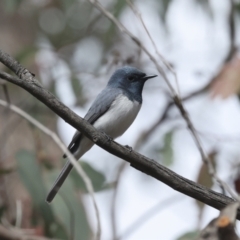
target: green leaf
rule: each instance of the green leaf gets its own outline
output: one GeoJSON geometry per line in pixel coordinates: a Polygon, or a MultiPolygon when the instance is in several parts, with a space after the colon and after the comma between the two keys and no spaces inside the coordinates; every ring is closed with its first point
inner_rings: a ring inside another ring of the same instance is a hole
{"type": "Polygon", "coordinates": [[[29,192],[32,198],[34,208],[38,213],[44,220],[45,230],[47,235],[56,237],[67,238],[67,236],[62,227],[55,218],[53,211],[51,206],[45,202],[45,199],[47,194],[47,190],[44,184],[41,173],[40,168],[33,153],[25,150],[20,150],[16,155],[19,175],[23,183],[29,192]]]}
{"type": "Polygon", "coordinates": [[[166,166],[170,166],[173,162],[173,152],[172,145],[173,131],[166,133],[164,137],[164,143],[163,147],[157,150],[160,154],[161,163],[166,166]]]}
{"type": "Polygon", "coordinates": [[[17,169],[11,168],[7,168],[9,169],[0,169],[0,176],[4,175],[9,174],[16,170],[17,169]]]}
{"type": "MultiPolygon", "coordinates": [[[[65,227],[69,234],[69,239],[90,239],[91,233],[92,235],[91,229],[88,222],[85,210],[80,198],[77,197],[76,190],[73,182],[71,178],[67,178],[64,183],[59,192],[56,196],[51,204],[54,210],[55,214],[65,227]]],[[[50,189],[53,183],[56,179],[59,174],[59,171],[55,169],[54,171],[46,171],[45,176],[46,183],[49,189],[50,189]]]]}
{"type": "MultiPolygon", "coordinates": [[[[93,185],[94,191],[100,191],[105,189],[108,188],[105,184],[105,176],[100,172],[95,169],[89,164],[88,163],[81,160],[79,163],[80,163],[83,169],[88,176],[91,180],[93,185]]],[[[73,170],[70,174],[70,176],[72,179],[76,188],[79,189],[84,192],[87,192],[87,190],[85,186],[85,184],[82,179],[79,175],[75,169],[73,169],[73,170]]]]}
{"type": "Polygon", "coordinates": [[[195,0],[197,4],[199,4],[207,13],[212,19],[213,15],[211,8],[209,4],[209,0],[195,0]]]}
{"type": "Polygon", "coordinates": [[[163,21],[164,23],[166,19],[166,14],[168,10],[170,3],[171,5],[171,0],[162,0],[162,5],[160,9],[160,15],[163,21]]]}
{"type": "Polygon", "coordinates": [[[81,83],[79,79],[75,77],[72,77],[71,79],[71,83],[72,89],[74,93],[76,98],[77,98],[77,105],[83,105],[85,102],[84,93],[83,95],[82,87],[81,83]]]}
{"type": "MultiPolygon", "coordinates": [[[[113,44],[116,39],[114,38],[116,37],[115,34],[117,29],[115,24],[111,23],[113,22],[111,20],[109,27],[107,31],[104,35],[104,40],[105,48],[108,49],[112,42],[113,44]]],[[[112,7],[113,9],[112,11],[115,17],[118,18],[121,14],[122,13],[126,6],[126,1],[124,0],[117,0],[119,1],[115,1],[115,5],[112,7]]]]}
{"type": "Polygon", "coordinates": [[[0,207],[0,222],[1,222],[2,217],[4,213],[7,209],[7,207],[3,205],[1,206],[0,207]]]}
{"type": "Polygon", "coordinates": [[[188,232],[184,234],[177,238],[177,240],[192,240],[197,238],[199,234],[199,231],[195,230],[197,231],[194,231],[188,232]]]}
{"type": "Polygon", "coordinates": [[[5,11],[9,13],[13,13],[16,9],[17,11],[17,9],[22,2],[22,0],[5,0],[5,11]]]}
{"type": "MultiPolygon", "coordinates": [[[[202,163],[201,167],[200,167],[197,179],[197,183],[201,184],[201,185],[205,186],[210,189],[213,185],[213,181],[211,176],[210,175],[208,171],[208,166],[204,163],[202,163]]],[[[208,156],[209,161],[211,162],[215,170],[216,166],[216,158],[217,152],[215,151],[213,151],[209,153],[208,156]]],[[[203,211],[205,204],[201,202],[196,200],[196,203],[199,210],[199,222],[201,221],[202,217],[203,211]]]]}
{"type": "Polygon", "coordinates": [[[68,10],[75,1],[76,3],[76,0],[67,0],[69,1],[64,0],[60,0],[60,3],[63,10],[68,10]]]}
{"type": "Polygon", "coordinates": [[[34,56],[37,51],[37,48],[34,46],[28,46],[22,49],[17,53],[15,57],[17,61],[22,62],[20,63],[24,63],[26,64],[29,59],[32,61],[32,57],[34,56]]]}

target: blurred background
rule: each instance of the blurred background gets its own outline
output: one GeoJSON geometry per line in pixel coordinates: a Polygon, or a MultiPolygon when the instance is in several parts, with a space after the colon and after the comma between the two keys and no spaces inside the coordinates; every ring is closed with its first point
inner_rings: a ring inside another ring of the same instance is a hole
{"type": "MultiPolygon", "coordinates": [[[[174,74],[164,67],[169,79],[182,98],[206,152],[211,159],[220,177],[237,191],[240,190],[240,107],[239,103],[240,83],[240,1],[226,0],[137,0],[132,2],[141,14],[143,20],[159,51],[170,64],[177,74],[178,84],[174,81],[174,74]]],[[[117,28],[86,0],[1,0],[0,5],[0,48],[11,55],[37,76],[41,83],[70,108],[83,117],[96,96],[105,86],[111,74],[118,68],[124,65],[134,66],[149,74],[158,74],[156,68],[146,55],[125,35],[120,33],[117,28]]],[[[22,236],[30,234],[58,239],[72,239],[91,240],[96,230],[96,221],[93,206],[82,180],[74,170],[51,205],[46,204],[45,197],[64,163],[61,152],[52,140],[20,117],[0,106],[0,224],[22,236]]],[[[124,161],[95,146],[82,159],[80,163],[92,181],[99,210],[102,228],[102,240],[118,239],[125,240],[147,240],[151,239],[174,240],[193,239],[197,231],[218,215],[217,211],[173,190],[162,183],[132,168],[124,161]]],[[[160,75],[146,84],[143,94],[143,106],[136,120],[126,133],[116,141],[124,145],[130,145],[136,150],[166,166],[181,175],[220,192],[221,188],[210,178],[190,133],[178,111],[171,103],[170,92],[160,75]]],[[[59,135],[67,146],[75,130],[28,93],[20,88],[11,84],[0,82],[8,89],[10,101],[25,111],[59,135]]],[[[126,0],[101,0],[102,5],[109,11],[133,34],[140,39],[150,52],[159,60],[159,64],[163,66],[161,57],[157,54],[139,18],[126,0]]],[[[3,89],[0,89],[1,100],[6,98],[3,89]]],[[[5,71],[10,71],[2,66],[5,71]]]]}

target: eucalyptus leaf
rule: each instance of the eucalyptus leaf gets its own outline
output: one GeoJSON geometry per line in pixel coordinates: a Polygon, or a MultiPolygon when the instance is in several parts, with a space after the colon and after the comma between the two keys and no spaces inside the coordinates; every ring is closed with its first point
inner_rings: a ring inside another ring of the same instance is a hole
{"type": "Polygon", "coordinates": [[[32,58],[36,53],[38,49],[36,48],[38,47],[32,46],[28,46],[24,48],[23,48],[17,53],[15,57],[19,62],[24,63],[26,64],[29,58],[32,62],[32,58]]]}
{"type": "Polygon", "coordinates": [[[198,238],[199,232],[200,231],[195,230],[197,231],[194,231],[188,232],[182,235],[175,240],[191,240],[196,239],[197,236],[198,238]]]}
{"type": "Polygon", "coordinates": [[[173,162],[173,151],[172,147],[173,131],[169,131],[171,132],[166,133],[164,137],[164,142],[163,147],[156,149],[156,150],[160,156],[161,163],[166,166],[170,166],[173,162]]]}
{"type": "Polygon", "coordinates": [[[6,0],[4,1],[5,5],[5,8],[6,12],[13,13],[14,13],[14,12],[19,6],[22,2],[22,0],[6,0]]]}
{"type": "Polygon", "coordinates": [[[7,209],[7,207],[3,205],[4,206],[0,206],[0,221],[1,223],[1,219],[3,215],[7,209]]]}
{"type": "Polygon", "coordinates": [[[23,183],[29,192],[32,198],[33,204],[35,211],[37,211],[39,215],[41,215],[44,220],[44,225],[47,236],[52,236],[62,238],[67,238],[67,234],[63,230],[62,225],[60,225],[55,217],[51,206],[45,202],[45,199],[47,194],[47,190],[44,183],[40,169],[40,167],[36,160],[36,158],[33,153],[26,150],[20,150],[16,155],[18,170],[20,177],[23,183]]]}
{"type": "MultiPolygon", "coordinates": [[[[83,169],[91,180],[93,185],[94,191],[100,191],[108,188],[105,184],[105,176],[100,172],[95,169],[89,164],[88,163],[81,160],[79,163],[80,163],[83,169]]],[[[83,192],[87,192],[87,190],[84,182],[74,168],[73,170],[70,174],[71,179],[72,179],[75,186],[75,187],[83,192]]]]}
{"type": "MultiPolygon", "coordinates": [[[[196,182],[204,186],[205,186],[210,189],[212,188],[213,184],[214,183],[212,178],[209,173],[207,163],[206,165],[203,161],[202,164],[199,170],[198,176],[196,182]]],[[[213,165],[214,169],[216,168],[216,158],[217,152],[215,151],[213,151],[208,154],[208,158],[212,165],[213,165]]],[[[199,211],[199,222],[201,221],[203,212],[205,205],[205,204],[197,200],[196,199],[196,203],[199,211]]]]}
{"type": "MultiPolygon", "coordinates": [[[[82,239],[84,240],[91,239],[92,232],[88,222],[85,210],[80,198],[77,197],[76,190],[72,179],[68,177],[65,181],[59,192],[56,196],[51,204],[54,210],[55,214],[68,231],[69,239],[82,239]]],[[[45,177],[46,183],[50,191],[51,186],[60,172],[56,170],[46,172],[45,177]]]]}
{"type": "Polygon", "coordinates": [[[172,0],[164,0],[160,1],[162,2],[162,7],[160,9],[160,15],[163,21],[164,23],[166,19],[166,14],[168,10],[170,3],[171,5],[172,0]]]}
{"type": "Polygon", "coordinates": [[[72,77],[71,80],[71,86],[77,100],[77,105],[83,105],[85,102],[84,94],[83,94],[81,82],[78,78],[74,77],[72,77]]]}
{"type": "Polygon", "coordinates": [[[16,170],[17,169],[12,168],[2,169],[4,168],[0,169],[0,176],[4,175],[9,174],[16,170]]]}
{"type": "Polygon", "coordinates": [[[209,0],[195,0],[206,12],[212,19],[213,15],[209,2],[209,0]]]}

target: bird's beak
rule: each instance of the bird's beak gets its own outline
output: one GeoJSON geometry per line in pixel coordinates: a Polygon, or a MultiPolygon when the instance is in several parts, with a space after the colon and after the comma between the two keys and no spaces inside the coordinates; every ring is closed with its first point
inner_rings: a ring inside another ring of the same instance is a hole
{"type": "Polygon", "coordinates": [[[157,75],[148,75],[150,76],[146,76],[142,78],[142,80],[147,81],[149,79],[157,77],[157,75]]]}

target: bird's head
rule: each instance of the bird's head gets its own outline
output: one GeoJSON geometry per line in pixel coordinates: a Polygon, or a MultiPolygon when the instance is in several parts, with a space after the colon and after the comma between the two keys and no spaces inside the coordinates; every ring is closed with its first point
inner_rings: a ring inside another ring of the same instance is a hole
{"type": "Polygon", "coordinates": [[[127,66],[125,66],[115,71],[113,75],[111,77],[108,83],[108,86],[113,87],[120,88],[132,94],[137,97],[141,97],[144,84],[148,79],[156,77],[158,75],[151,75],[147,76],[147,75],[136,68],[127,66]]]}

